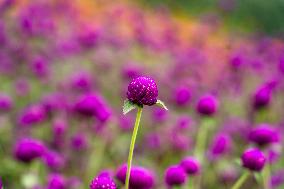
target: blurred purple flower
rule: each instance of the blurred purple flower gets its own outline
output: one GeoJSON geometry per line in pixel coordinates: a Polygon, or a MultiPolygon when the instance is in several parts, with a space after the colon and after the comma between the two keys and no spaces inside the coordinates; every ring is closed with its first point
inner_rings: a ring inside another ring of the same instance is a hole
{"type": "Polygon", "coordinates": [[[241,158],[242,159],[242,163],[243,167],[244,167],[252,171],[256,171],[258,172],[262,170],[265,164],[266,160],[265,156],[259,149],[255,148],[250,148],[252,149],[247,149],[243,154],[241,158]]]}
{"type": "MultiPolygon", "coordinates": [[[[153,173],[149,170],[145,168],[137,166],[132,166],[131,168],[131,172],[130,176],[129,185],[130,189],[149,189],[153,188],[154,184],[154,177],[153,173]]],[[[127,167],[126,163],[118,168],[116,173],[116,177],[121,183],[125,183],[127,167]]]]}
{"type": "Polygon", "coordinates": [[[148,106],[154,105],[157,101],[158,93],[158,89],[156,84],[154,80],[148,77],[140,77],[133,79],[128,86],[127,96],[128,100],[136,104],[141,105],[150,105],[148,106]]]}
{"type": "Polygon", "coordinates": [[[168,167],[165,173],[165,181],[168,186],[170,186],[170,187],[183,185],[186,181],[186,173],[182,167],[180,166],[175,165],[168,167]]]}
{"type": "Polygon", "coordinates": [[[45,120],[46,116],[46,113],[42,105],[38,104],[34,104],[25,108],[19,116],[18,119],[18,123],[22,126],[29,126],[40,123],[45,120]]]}
{"type": "Polygon", "coordinates": [[[176,89],[175,90],[174,95],[175,103],[179,106],[185,106],[189,104],[191,100],[191,95],[192,97],[191,90],[190,92],[189,88],[182,86],[181,86],[176,89]]]}
{"type": "Polygon", "coordinates": [[[46,149],[44,145],[41,141],[35,139],[29,138],[25,138],[18,141],[14,148],[14,152],[15,158],[16,158],[21,161],[26,163],[30,163],[34,159],[42,157],[45,153],[46,149]]]}
{"type": "Polygon", "coordinates": [[[250,141],[255,143],[260,146],[264,146],[268,145],[272,143],[276,143],[279,142],[280,139],[279,132],[272,126],[268,124],[260,124],[255,128],[253,128],[250,132],[248,137],[250,141]]]}
{"type": "Polygon", "coordinates": [[[12,109],[13,105],[13,102],[11,97],[6,94],[2,93],[0,95],[0,111],[2,112],[6,112],[12,109]]]}
{"type": "Polygon", "coordinates": [[[49,174],[48,183],[47,189],[67,189],[67,184],[66,180],[64,176],[59,174],[51,174],[50,176],[49,174]]]}

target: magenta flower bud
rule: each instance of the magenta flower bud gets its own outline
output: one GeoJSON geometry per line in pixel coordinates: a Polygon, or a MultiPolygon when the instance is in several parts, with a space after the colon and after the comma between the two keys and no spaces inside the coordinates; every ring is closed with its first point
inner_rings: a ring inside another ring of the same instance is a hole
{"type": "Polygon", "coordinates": [[[279,133],[271,126],[267,124],[261,124],[256,128],[252,129],[249,134],[249,140],[255,143],[260,146],[265,146],[270,144],[273,143],[279,142],[279,137],[280,139],[279,133]]]}
{"type": "Polygon", "coordinates": [[[114,181],[109,176],[105,175],[100,175],[102,176],[99,176],[93,179],[90,185],[90,189],[116,189],[117,187],[114,181]]]}
{"type": "Polygon", "coordinates": [[[176,104],[180,106],[184,106],[188,105],[191,99],[191,91],[186,87],[180,87],[176,89],[175,94],[175,98],[174,96],[175,102],[176,104]]]}
{"type": "Polygon", "coordinates": [[[94,29],[88,28],[87,27],[84,31],[84,33],[81,33],[78,37],[78,39],[79,43],[83,46],[81,47],[87,48],[91,48],[95,47],[98,43],[101,36],[102,30],[101,32],[99,28],[94,29]]]}
{"type": "Polygon", "coordinates": [[[230,63],[233,69],[237,69],[242,65],[243,61],[243,57],[240,55],[235,55],[230,58],[230,63]]]}
{"type": "Polygon", "coordinates": [[[88,94],[80,97],[77,101],[74,107],[75,111],[81,114],[81,115],[90,116],[88,117],[95,116],[99,121],[104,122],[105,122],[110,118],[111,114],[109,107],[107,107],[106,103],[102,97],[97,94],[88,94]]]}
{"type": "Polygon", "coordinates": [[[13,103],[11,97],[5,94],[0,94],[0,111],[2,112],[6,112],[10,110],[11,110],[11,109],[13,105],[13,103]]]}
{"type": "Polygon", "coordinates": [[[161,122],[165,121],[168,117],[168,111],[164,109],[160,108],[154,108],[152,114],[153,121],[157,122],[161,122]]]}
{"type": "Polygon", "coordinates": [[[198,112],[202,115],[211,116],[217,111],[218,107],[218,102],[216,98],[214,96],[210,95],[206,95],[202,97],[201,97],[198,102],[196,107],[197,111],[198,112]]]}
{"type": "Polygon", "coordinates": [[[175,186],[179,186],[184,184],[186,180],[186,173],[182,167],[177,165],[169,166],[165,173],[165,181],[167,185],[171,187],[175,186]]]}
{"type": "Polygon", "coordinates": [[[243,154],[241,158],[242,159],[242,163],[243,167],[244,167],[252,171],[257,171],[257,172],[261,171],[265,164],[266,160],[265,156],[264,155],[259,149],[255,148],[251,148],[251,149],[246,150],[243,154]]]}
{"type": "Polygon", "coordinates": [[[51,174],[53,175],[49,175],[48,184],[48,185],[47,189],[67,189],[67,183],[65,177],[59,174],[51,174]]]}
{"type": "Polygon", "coordinates": [[[190,128],[193,122],[192,118],[186,115],[181,115],[177,120],[175,127],[176,130],[178,131],[182,131],[186,130],[190,128]]]}
{"type": "Polygon", "coordinates": [[[88,141],[86,136],[83,134],[78,133],[77,135],[76,133],[76,135],[72,137],[71,141],[71,145],[73,149],[78,150],[78,151],[86,149],[88,145],[88,141]]]}
{"type": "Polygon", "coordinates": [[[42,142],[41,141],[29,138],[24,138],[26,139],[21,139],[21,140],[17,142],[16,146],[14,148],[14,154],[17,159],[21,161],[26,163],[30,163],[34,159],[42,157],[45,153],[46,149],[42,142]]]}
{"type": "MultiPolygon", "coordinates": [[[[131,169],[129,184],[130,189],[151,189],[154,185],[154,177],[152,172],[142,167],[136,166],[132,166],[131,169]]],[[[125,182],[127,169],[127,165],[125,164],[118,168],[118,169],[116,173],[116,177],[120,182],[124,184],[125,182]]]]}
{"type": "Polygon", "coordinates": [[[266,86],[264,87],[262,87],[255,92],[253,99],[253,107],[256,109],[260,109],[266,107],[270,104],[271,98],[271,88],[270,88],[266,86]]]}
{"type": "Polygon", "coordinates": [[[181,162],[180,165],[188,175],[193,175],[197,174],[200,170],[200,164],[197,159],[196,159],[193,157],[188,157],[184,158],[181,162]]]}
{"type": "Polygon", "coordinates": [[[44,160],[46,165],[52,170],[57,171],[63,168],[65,164],[65,159],[58,153],[54,151],[48,151],[44,156],[44,160]]]}
{"type": "Polygon", "coordinates": [[[91,76],[88,72],[82,71],[78,73],[73,76],[71,86],[75,89],[79,91],[90,91],[93,85],[92,81],[92,77],[91,76]]]}
{"type": "Polygon", "coordinates": [[[128,87],[127,96],[128,100],[136,104],[141,105],[149,105],[149,106],[153,105],[157,102],[158,92],[157,86],[154,80],[148,77],[139,77],[132,80],[128,87]]]}
{"type": "Polygon", "coordinates": [[[43,107],[43,106],[36,104],[34,105],[32,105],[24,109],[24,111],[20,115],[18,120],[20,125],[24,126],[28,126],[40,123],[41,122],[46,118],[46,113],[43,107]]]}
{"type": "Polygon", "coordinates": [[[49,71],[49,66],[47,60],[42,57],[37,57],[32,61],[31,65],[31,69],[32,71],[37,77],[42,78],[46,77],[48,75],[49,71]]]}
{"type": "Polygon", "coordinates": [[[224,133],[219,133],[221,134],[216,135],[212,143],[211,150],[211,154],[214,156],[218,156],[223,154],[229,151],[231,147],[231,140],[230,136],[224,133]]]}

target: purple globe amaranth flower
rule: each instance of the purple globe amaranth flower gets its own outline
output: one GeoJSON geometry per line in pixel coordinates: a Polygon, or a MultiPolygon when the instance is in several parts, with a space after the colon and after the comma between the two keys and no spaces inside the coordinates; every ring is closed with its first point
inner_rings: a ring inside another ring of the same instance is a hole
{"type": "Polygon", "coordinates": [[[240,67],[243,63],[243,57],[241,55],[237,54],[235,56],[234,54],[231,58],[230,56],[230,61],[231,67],[234,69],[236,69],[240,68],[240,67]]]}
{"type": "Polygon", "coordinates": [[[17,143],[14,148],[14,154],[17,159],[21,161],[26,163],[30,163],[34,159],[42,157],[45,153],[46,149],[44,145],[41,141],[35,139],[29,138],[24,138],[17,142],[17,143]]]}
{"type": "Polygon", "coordinates": [[[251,149],[246,150],[243,154],[241,158],[242,159],[242,163],[243,167],[244,167],[252,171],[256,171],[258,172],[262,170],[265,164],[266,160],[265,156],[259,149],[255,148],[251,148],[251,149]]]}
{"type": "Polygon", "coordinates": [[[93,179],[90,185],[90,189],[116,189],[117,187],[115,183],[111,177],[107,175],[101,175],[93,179]]]}
{"type": "Polygon", "coordinates": [[[181,86],[177,88],[174,94],[175,94],[174,99],[176,104],[180,106],[184,106],[188,105],[191,99],[191,90],[190,92],[189,88],[181,86]]]}
{"type": "Polygon", "coordinates": [[[161,122],[165,121],[168,117],[168,111],[164,109],[160,108],[154,108],[152,114],[153,121],[157,122],[161,122]]]}
{"type": "Polygon", "coordinates": [[[49,175],[49,176],[47,189],[67,189],[67,184],[66,180],[64,176],[59,174],[53,174],[49,175]]]}
{"type": "MultiPolygon", "coordinates": [[[[129,184],[129,188],[132,189],[151,189],[154,185],[154,177],[153,173],[149,170],[145,168],[137,166],[132,166],[131,168],[129,184]]],[[[126,179],[127,165],[125,164],[121,166],[120,166],[116,172],[116,177],[120,182],[124,184],[126,179]]]]}
{"type": "Polygon", "coordinates": [[[165,173],[165,181],[167,185],[171,187],[174,186],[178,186],[183,185],[186,181],[186,173],[182,167],[178,165],[174,165],[169,167],[168,167],[165,173]]]}
{"type": "Polygon", "coordinates": [[[253,97],[253,105],[254,109],[258,109],[256,110],[267,107],[270,103],[272,94],[272,89],[270,87],[265,86],[260,88],[258,88],[253,97]]]}
{"type": "Polygon", "coordinates": [[[200,170],[200,164],[197,159],[196,159],[193,157],[187,157],[183,159],[180,163],[180,165],[188,175],[193,175],[197,174],[200,170]]]}
{"type": "Polygon", "coordinates": [[[231,140],[230,136],[224,133],[221,133],[217,134],[213,140],[212,145],[210,150],[212,155],[216,157],[217,156],[221,155],[227,152],[231,149],[231,140]]]}
{"type": "Polygon", "coordinates": [[[74,108],[76,112],[86,116],[95,116],[99,121],[104,122],[105,122],[110,118],[111,114],[110,109],[106,104],[106,103],[103,98],[100,95],[93,93],[89,94],[87,94],[80,97],[79,98],[75,104],[74,108]]]}
{"type": "Polygon", "coordinates": [[[271,180],[271,184],[272,188],[280,188],[280,186],[284,184],[284,169],[281,169],[277,171],[272,175],[271,180]]]}
{"type": "Polygon", "coordinates": [[[99,28],[91,28],[87,27],[84,31],[85,32],[80,33],[78,37],[78,42],[83,46],[81,47],[87,48],[91,48],[95,47],[98,43],[100,39],[102,34],[102,30],[99,28]]]}
{"type": "Polygon", "coordinates": [[[149,106],[153,105],[157,102],[158,92],[157,86],[154,80],[148,77],[139,77],[132,80],[128,87],[127,96],[128,100],[136,104],[141,105],[149,105],[149,106]]]}
{"type": "Polygon", "coordinates": [[[42,105],[38,104],[34,104],[36,105],[32,105],[24,109],[22,113],[20,115],[18,119],[19,124],[22,126],[28,126],[40,123],[41,122],[46,118],[46,113],[42,105]]]}
{"type": "Polygon", "coordinates": [[[82,71],[78,73],[73,76],[72,77],[71,85],[72,87],[73,88],[79,91],[90,91],[93,85],[92,81],[92,77],[91,76],[88,72],[82,71]]]}
{"type": "Polygon", "coordinates": [[[88,144],[87,136],[83,134],[79,133],[77,134],[71,138],[71,145],[73,149],[78,150],[83,150],[87,148],[88,144]]]}
{"type": "Polygon", "coordinates": [[[0,177],[0,189],[3,189],[2,179],[0,177]]]}
{"type": "Polygon", "coordinates": [[[216,113],[216,112],[218,108],[218,102],[216,98],[214,96],[210,95],[206,95],[202,97],[201,97],[198,102],[197,105],[196,109],[198,110],[196,111],[202,115],[211,116],[215,113],[216,113]]]}
{"type": "Polygon", "coordinates": [[[57,171],[63,168],[65,164],[65,160],[63,156],[58,153],[54,151],[48,151],[43,157],[45,164],[52,170],[57,171]]]}
{"type": "Polygon", "coordinates": [[[10,96],[7,95],[2,93],[1,95],[0,93],[0,111],[2,112],[6,112],[10,110],[11,110],[12,106],[13,106],[13,102],[10,96]]]}
{"type": "Polygon", "coordinates": [[[271,125],[267,124],[260,124],[258,127],[251,130],[248,137],[249,137],[249,140],[255,143],[260,146],[264,146],[268,145],[272,143],[276,143],[279,142],[280,138],[279,134],[271,125]]]}
{"type": "Polygon", "coordinates": [[[180,131],[184,131],[190,128],[193,122],[192,118],[186,115],[181,115],[177,120],[175,126],[175,130],[180,131]]]}
{"type": "Polygon", "coordinates": [[[30,64],[32,72],[33,72],[37,77],[42,78],[46,77],[49,73],[49,63],[45,58],[41,57],[36,57],[36,59],[35,57],[33,61],[32,59],[31,66],[30,64]]]}

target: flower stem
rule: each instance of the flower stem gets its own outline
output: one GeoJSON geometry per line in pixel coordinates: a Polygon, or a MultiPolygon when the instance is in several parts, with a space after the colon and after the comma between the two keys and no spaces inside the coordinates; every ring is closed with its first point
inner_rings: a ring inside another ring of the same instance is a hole
{"type": "Polygon", "coordinates": [[[233,186],[231,189],[239,189],[247,179],[249,177],[250,173],[249,171],[245,171],[243,174],[237,181],[233,186]]]}
{"type": "Polygon", "coordinates": [[[196,158],[200,161],[201,164],[203,164],[204,154],[206,149],[206,145],[208,132],[209,127],[211,123],[211,118],[204,118],[202,121],[202,122],[198,131],[197,136],[195,150],[194,154],[196,158]]]}
{"type": "Polygon", "coordinates": [[[125,189],[128,189],[129,187],[129,183],[131,168],[132,161],[134,148],[135,148],[135,144],[137,133],[138,133],[139,125],[142,113],[142,107],[138,107],[137,116],[136,114],[136,119],[133,132],[130,145],[128,160],[127,165],[127,171],[125,183],[125,189]]]}
{"type": "Polygon", "coordinates": [[[270,166],[269,161],[265,166],[262,173],[263,179],[264,189],[268,189],[272,188],[270,186],[271,179],[270,170],[270,166]]]}

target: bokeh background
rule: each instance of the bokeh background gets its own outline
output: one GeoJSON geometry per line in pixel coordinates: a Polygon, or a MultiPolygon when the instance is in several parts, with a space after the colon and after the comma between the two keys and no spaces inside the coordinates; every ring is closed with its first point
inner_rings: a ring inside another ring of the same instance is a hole
{"type": "MultiPolygon", "coordinates": [[[[141,166],[153,173],[154,184],[153,188],[167,188],[164,179],[165,170],[171,165],[178,164],[185,156],[193,155],[199,127],[205,118],[196,111],[196,104],[201,97],[210,94],[218,100],[218,110],[211,118],[210,135],[205,139],[207,144],[206,157],[206,167],[202,168],[202,188],[230,188],[242,172],[242,166],[238,163],[240,156],[245,149],[255,145],[247,138],[250,131],[258,125],[265,123],[279,134],[279,140],[264,150],[271,165],[271,178],[270,183],[272,188],[282,188],[284,165],[281,136],[283,135],[284,75],[284,1],[280,0],[267,1],[263,0],[143,0],[132,1],[122,0],[115,1],[107,0],[0,0],[0,176],[6,189],[72,189],[89,188],[90,181],[101,172],[106,171],[114,178],[119,188],[123,185],[115,178],[117,169],[126,162],[135,115],[135,111],[126,115],[122,115],[122,107],[129,82],[137,76],[149,76],[156,80],[159,90],[159,98],[165,102],[169,112],[154,106],[144,108],[141,124],[134,155],[134,165],[141,166]],[[30,149],[31,144],[25,145],[26,140],[33,144],[35,149],[30,149]]],[[[260,174],[256,174],[255,178],[250,178],[243,187],[253,189],[262,188],[260,174]]]]}

